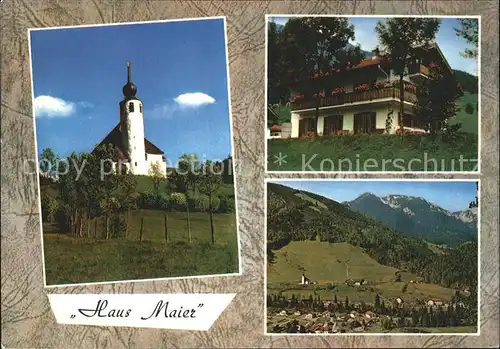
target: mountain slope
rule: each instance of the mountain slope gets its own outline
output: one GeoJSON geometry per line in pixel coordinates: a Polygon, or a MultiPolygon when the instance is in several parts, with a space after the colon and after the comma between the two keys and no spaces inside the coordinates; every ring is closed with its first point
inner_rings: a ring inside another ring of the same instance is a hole
{"type": "MultiPolygon", "coordinates": [[[[316,194],[273,183],[267,183],[267,256],[270,269],[274,264],[281,263],[282,251],[293,242],[318,241],[324,243],[346,243],[360,249],[379,264],[410,272],[423,278],[426,282],[439,284],[445,287],[459,287],[463,285],[473,286],[477,285],[477,242],[465,243],[453,248],[439,249],[439,253],[434,252],[430,244],[422,239],[398,233],[383,223],[365,216],[351,209],[346,205],[316,194]],[[464,264],[464,260],[470,261],[464,264]]],[[[328,263],[338,263],[334,260],[324,260],[323,264],[314,262],[315,268],[327,268],[328,263]]],[[[308,248],[309,258],[314,258],[315,251],[308,248]]],[[[295,266],[303,268],[309,264],[302,265],[295,266]]]]}
{"type": "Polygon", "coordinates": [[[456,78],[465,93],[457,102],[458,110],[456,116],[449,119],[449,124],[462,124],[461,130],[468,133],[478,134],[478,77],[463,71],[454,69],[454,73],[456,78]]]}
{"type": "Polygon", "coordinates": [[[283,282],[291,282],[292,280],[296,283],[300,282],[300,277],[303,273],[314,282],[321,284],[332,282],[343,282],[348,279],[364,278],[369,281],[384,281],[393,280],[398,269],[380,264],[365,253],[361,248],[353,246],[347,243],[338,243],[334,244],[316,241],[302,241],[300,242],[292,242],[283,248],[276,251],[276,263],[270,265],[268,269],[268,283],[283,282]]]}
{"type": "Polygon", "coordinates": [[[370,193],[365,193],[354,200],[346,203],[351,209],[355,211],[382,222],[396,231],[411,236],[423,238],[425,240],[437,244],[456,245],[463,242],[477,239],[477,218],[471,211],[450,212],[422,198],[402,195],[391,195],[384,197],[378,197],[370,193]]]}

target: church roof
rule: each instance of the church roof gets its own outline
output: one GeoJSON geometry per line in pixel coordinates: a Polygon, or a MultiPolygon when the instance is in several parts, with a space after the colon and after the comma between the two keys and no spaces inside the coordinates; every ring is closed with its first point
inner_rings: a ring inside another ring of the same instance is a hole
{"type": "MultiPolygon", "coordinates": [[[[112,144],[115,148],[117,159],[129,161],[130,159],[127,157],[125,149],[123,147],[122,140],[122,136],[120,128],[120,124],[117,124],[109,134],[100,142],[98,146],[108,144],[112,144]]],[[[156,146],[144,137],[145,151],[148,154],[155,154],[162,155],[165,153],[156,146]]]]}

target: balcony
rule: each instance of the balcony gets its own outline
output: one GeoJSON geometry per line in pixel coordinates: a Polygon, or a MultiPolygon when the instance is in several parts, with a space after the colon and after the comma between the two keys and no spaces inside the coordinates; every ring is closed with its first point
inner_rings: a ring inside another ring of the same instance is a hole
{"type": "Polygon", "coordinates": [[[430,78],[431,76],[430,68],[422,64],[416,64],[409,67],[408,72],[409,78],[416,82],[420,82],[422,78],[430,78]]]}
{"type": "MultiPolygon", "coordinates": [[[[368,90],[344,93],[322,98],[320,98],[319,103],[320,108],[326,107],[341,106],[357,103],[369,102],[373,101],[390,99],[399,100],[400,91],[398,86],[390,86],[392,87],[376,88],[368,90]]],[[[316,108],[317,100],[312,98],[310,99],[303,99],[292,102],[292,110],[311,109],[316,108]]],[[[404,95],[404,100],[413,103],[416,101],[415,93],[405,90],[404,95]]]]}

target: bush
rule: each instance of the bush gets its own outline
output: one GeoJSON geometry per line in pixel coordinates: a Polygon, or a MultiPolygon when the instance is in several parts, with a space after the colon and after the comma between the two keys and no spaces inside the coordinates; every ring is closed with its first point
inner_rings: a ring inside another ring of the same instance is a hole
{"type": "Polygon", "coordinates": [[[139,193],[138,202],[138,208],[147,209],[163,209],[165,210],[170,208],[170,196],[165,193],[156,193],[150,191],[146,192],[139,193]]]}
{"type": "Polygon", "coordinates": [[[454,143],[458,141],[462,136],[461,131],[460,132],[462,125],[461,123],[457,123],[457,124],[447,126],[443,133],[443,140],[446,142],[450,143],[454,143]]]}
{"type": "Polygon", "coordinates": [[[125,217],[121,214],[115,214],[110,218],[109,225],[110,235],[112,238],[116,238],[121,236],[124,235],[126,228],[126,221],[125,217]]]}
{"type": "Polygon", "coordinates": [[[219,213],[230,213],[235,212],[235,201],[234,197],[223,196],[219,198],[220,204],[218,210],[219,213]]]}
{"type": "Polygon", "coordinates": [[[185,194],[183,193],[175,192],[170,195],[170,206],[173,210],[184,211],[186,210],[186,203],[187,203],[185,194]]]}
{"type": "Polygon", "coordinates": [[[474,106],[470,103],[467,103],[465,106],[465,112],[468,114],[473,114],[474,110],[474,106]]]}
{"type": "MultiPolygon", "coordinates": [[[[209,211],[209,200],[208,196],[204,195],[200,197],[201,199],[200,205],[199,209],[202,211],[207,212],[209,211]]],[[[219,208],[220,204],[220,199],[217,197],[213,197],[212,200],[212,212],[216,212],[219,208]]]]}
{"type": "Polygon", "coordinates": [[[164,193],[161,193],[156,196],[156,205],[158,209],[161,209],[166,210],[170,208],[170,197],[169,195],[164,193]]]}
{"type": "Polygon", "coordinates": [[[139,205],[137,205],[141,208],[148,209],[157,208],[157,195],[150,191],[146,191],[148,192],[143,192],[139,194],[139,205]]]}

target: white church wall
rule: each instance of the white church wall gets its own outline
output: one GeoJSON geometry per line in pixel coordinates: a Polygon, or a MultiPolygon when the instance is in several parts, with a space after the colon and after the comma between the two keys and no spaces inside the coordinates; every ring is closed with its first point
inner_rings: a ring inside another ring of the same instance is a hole
{"type": "Polygon", "coordinates": [[[137,175],[147,175],[149,168],[148,164],[145,158],[144,133],[144,123],[142,109],[142,104],[139,100],[134,99],[126,101],[123,112],[125,114],[123,119],[126,124],[124,136],[124,142],[125,148],[131,160],[131,168],[133,173],[137,175]]]}

